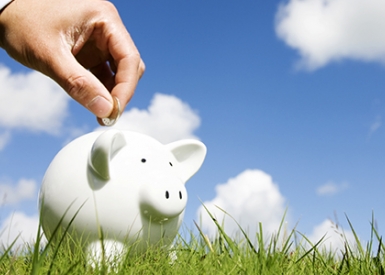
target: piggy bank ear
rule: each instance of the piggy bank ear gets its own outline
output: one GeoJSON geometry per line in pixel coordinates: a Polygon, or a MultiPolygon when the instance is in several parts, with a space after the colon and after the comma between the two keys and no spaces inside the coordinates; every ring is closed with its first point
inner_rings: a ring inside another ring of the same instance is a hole
{"type": "Polygon", "coordinates": [[[94,173],[101,178],[105,180],[110,180],[110,171],[109,167],[110,161],[116,152],[126,145],[126,142],[124,136],[120,131],[114,130],[108,130],[101,134],[95,141],[92,147],[89,157],[89,166],[94,173]]]}
{"type": "Polygon", "coordinates": [[[197,140],[181,140],[165,145],[171,152],[175,157],[179,164],[180,172],[179,170],[180,175],[185,182],[189,180],[200,168],[205,158],[207,149],[205,145],[201,142],[197,140]]]}

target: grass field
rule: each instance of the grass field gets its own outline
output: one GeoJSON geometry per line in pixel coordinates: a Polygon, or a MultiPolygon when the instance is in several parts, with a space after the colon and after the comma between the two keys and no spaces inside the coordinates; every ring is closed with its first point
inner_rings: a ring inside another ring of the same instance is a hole
{"type": "MultiPolygon", "coordinates": [[[[0,254],[0,274],[13,274],[17,275],[30,274],[170,274],[289,274],[297,275],[307,274],[385,274],[384,268],[385,263],[384,258],[385,247],[372,222],[371,238],[365,245],[360,243],[352,225],[348,221],[356,239],[356,244],[345,245],[345,249],[341,251],[328,251],[322,248],[323,239],[312,245],[307,238],[297,231],[285,232],[282,225],[277,230],[277,234],[267,239],[263,238],[263,228],[261,224],[254,244],[244,231],[240,228],[241,239],[236,241],[228,236],[218,222],[213,219],[218,228],[218,235],[214,240],[210,240],[200,229],[197,224],[197,234],[189,233],[187,237],[177,236],[172,251],[165,251],[158,248],[152,248],[143,254],[132,254],[125,256],[119,261],[113,261],[114,268],[107,264],[94,268],[86,264],[86,257],[81,248],[71,250],[69,241],[64,240],[55,244],[48,242],[43,248],[39,246],[40,238],[34,246],[26,244],[25,253],[14,253],[11,245],[0,254]],[[176,255],[176,259],[169,255],[176,255]]],[[[136,246],[132,246],[133,251],[136,246]]]]}

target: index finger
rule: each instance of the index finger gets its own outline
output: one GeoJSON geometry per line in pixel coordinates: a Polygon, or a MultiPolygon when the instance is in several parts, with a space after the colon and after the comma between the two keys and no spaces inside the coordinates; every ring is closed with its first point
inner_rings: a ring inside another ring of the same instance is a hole
{"type": "Polygon", "coordinates": [[[121,24],[119,29],[117,29],[116,33],[112,33],[109,39],[108,45],[108,49],[114,61],[116,67],[115,84],[111,92],[112,95],[118,97],[120,101],[122,110],[123,110],[132,97],[138,82],[144,72],[144,64],[134,43],[129,34],[122,24],[121,24]]]}

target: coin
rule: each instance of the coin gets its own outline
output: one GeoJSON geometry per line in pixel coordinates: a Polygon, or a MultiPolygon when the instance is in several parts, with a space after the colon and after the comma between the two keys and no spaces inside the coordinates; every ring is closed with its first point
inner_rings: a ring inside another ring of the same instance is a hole
{"type": "Polygon", "coordinates": [[[107,118],[97,118],[98,121],[101,125],[106,126],[113,126],[117,121],[121,114],[121,110],[120,103],[119,99],[117,97],[113,97],[114,101],[113,109],[109,117],[107,118]]]}

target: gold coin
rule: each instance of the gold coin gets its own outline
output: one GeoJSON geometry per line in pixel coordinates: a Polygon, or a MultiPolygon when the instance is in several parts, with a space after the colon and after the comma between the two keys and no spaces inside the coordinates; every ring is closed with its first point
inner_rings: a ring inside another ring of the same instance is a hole
{"type": "Polygon", "coordinates": [[[120,102],[118,98],[117,97],[113,97],[114,101],[113,109],[109,117],[107,118],[97,118],[97,119],[99,123],[100,124],[104,126],[113,126],[121,115],[121,111],[120,102]]]}

